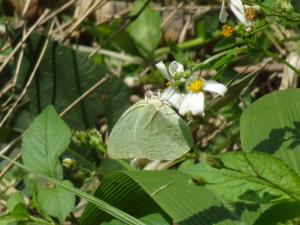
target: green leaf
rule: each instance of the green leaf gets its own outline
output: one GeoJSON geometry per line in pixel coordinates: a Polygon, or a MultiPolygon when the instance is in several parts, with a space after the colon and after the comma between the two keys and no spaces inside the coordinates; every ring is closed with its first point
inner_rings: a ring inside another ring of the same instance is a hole
{"type": "MultiPolygon", "coordinates": [[[[145,213],[144,209],[150,209],[146,206],[153,206],[152,200],[163,209],[172,220],[179,224],[195,225],[214,224],[238,224],[238,220],[220,201],[214,194],[205,187],[200,187],[193,184],[189,175],[176,171],[127,171],[123,172],[117,172],[107,176],[103,180],[95,195],[117,206],[123,206],[125,211],[133,213],[137,216],[136,208],[141,210],[139,216],[144,212],[145,213]],[[147,194],[149,198],[141,199],[141,192],[147,194]],[[139,194],[139,199],[135,194],[139,194]],[[151,196],[152,201],[148,200],[151,196]]],[[[95,224],[94,221],[100,222],[107,219],[102,212],[92,207],[88,206],[81,219],[82,225],[95,224]]]]}
{"type": "Polygon", "coordinates": [[[169,223],[164,217],[159,214],[155,213],[155,214],[148,215],[141,218],[141,219],[145,224],[150,225],[168,225],[169,223]]]}
{"type": "Polygon", "coordinates": [[[20,192],[16,192],[10,195],[8,200],[7,201],[6,205],[9,212],[12,212],[17,205],[21,203],[21,204],[25,204],[23,194],[20,192]]]}
{"type": "Polygon", "coordinates": [[[277,225],[280,223],[287,224],[288,221],[293,219],[295,218],[299,218],[300,214],[300,203],[298,202],[283,202],[285,203],[278,204],[273,206],[267,210],[256,220],[254,225],[277,225]]]}
{"type": "Polygon", "coordinates": [[[22,157],[24,165],[28,167],[32,170],[40,172],[46,175],[51,176],[57,178],[62,178],[62,169],[59,161],[59,157],[64,151],[68,146],[70,139],[71,135],[71,131],[62,119],[58,115],[55,110],[53,106],[49,106],[38,116],[37,116],[30,126],[25,135],[22,142],[22,157]]]}
{"type": "Polygon", "coordinates": [[[166,160],[172,160],[180,157],[189,151],[192,145],[193,141],[189,128],[185,122],[171,107],[156,98],[153,98],[141,101],[130,107],[121,117],[114,126],[109,138],[108,147],[108,153],[113,158],[142,158],[166,160]]]}
{"type": "MultiPolygon", "coordinates": [[[[160,208],[143,189],[128,176],[126,174],[119,172],[107,174],[101,181],[101,186],[99,186],[94,195],[98,198],[104,201],[137,218],[156,212],[157,213],[162,212],[160,208]]],[[[80,224],[83,225],[99,224],[104,221],[109,221],[113,218],[110,215],[98,209],[92,204],[88,204],[85,210],[80,219],[80,224]]]]}
{"type": "MultiPolygon", "coordinates": [[[[45,180],[43,184],[37,185],[37,193],[38,191],[37,199],[41,207],[47,214],[58,218],[61,223],[65,220],[66,216],[71,212],[74,206],[75,202],[75,194],[67,190],[60,186],[55,185],[50,183],[45,184],[45,180]]],[[[72,186],[72,183],[66,180],[61,182],[67,185],[72,186]]]]}
{"type": "Polygon", "coordinates": [[[25,222],[28,221],[28,218],[15,218],[14,216],[8,215],[6,216],[4,216],[0,218],[0,225],[17,225],[21,223],[21,222],[25,222]]]}
{"type": "Polygon", "coordinates": [[[240,58],[241,57],[234,53],[230,54],[229,54],[222,57],[216,61],[212,67],[212,68],[217,70],[221,68],[222,66],[226,66],[227,67],[236,60],[240,58]]]}
{"type": "Polygon", "coordinates": [[[96,206],[97,207],[115,217],[128,224],[133,225],[145,225],[144,223],[118,209],[95,197],[79,189],[75,188],[67,183],[63,182],[52,177],[46,175],[38,171],[31,170],[31,168],[21,164],[15,161],[4,155],[0,155],[0,157],[1,157],[13,163],[28,172],[32,172],[33,174],[51,182],[75,194],[96,206]]]}
{"type": "MultiPolygon", "coordinates": [[[[29,105],[26,109],[33,117],[38,114],[46,107],[51,104],[54,105],[57,111],[61,112],[85,92],[102,79],[104,78],[108,71],[104,65],[97,64],[85,54],[60,44],[57,42],[50,40],[46,51],[37,71],[35,78],[28,90],[29,105]]],[[[128,101],[130,93],[129,88],[118,77],[113,77],[101,85],[79,103],[63,117],[67,124],[74,129],[87,129],[95,126],[97,116],[103,116],[111,128],[116,121],[129,105],[128,101]]],[[[34,66],[43,46],[46,37],[34,34],[27,41],[18,81],[18,86],[23,87],[34,66]]],[[[24,119],[17,121],[22,123],[24,119]]]]}
{"type": "Polygon", "coordinates": [[[241,122],[241,140],[242,148],[246,151],[253,151],[251,150],[266,152],[272,154],[281,159],[290,167],[300,174],[300,164],[298,163],[300,160],[300,103],[300,89],[292,89],[288,90],[274,92],[263,97],[262,97],[245,110],[242,115],[240,122],[241,122]]]}
{"type": "Polygon", "coordinates": [[[182,64],[187,66],[188,67],[192,66],[194,64],[193,61],[186,56],[181,49],[178,48],[175,44],[170,42],[169,44],[168,44],[171,51],[172,56],[174,57],[176,61],[182,64]]]}
{"type": "MultiPolygon", "coordinates": [[[[137,20],[132,23],[127,29],[129,34],[134,41],[141,55],[145,57],[149,57],[153,52],[157,46],[160,40],[161,36],[161,27],[160,29],[161,22],[161,18],[159,12],[152,10],[147,6],[144,10],[139,16],[137,20]]],[[[146,1],[140,0],[135,2],[131,14],[131,15],[135,16],[144,5],[146,1]]]]}
{"type": "Polygon", "coordinates": [[[225,153],[219,158],[208,158],[209,160],[186,170],[191,175],[196,178],[200,177],[204,179],[207,187],[219,195],[230,201],[237,202],[269,204],[284,201],[300,201],[300,177],[292,170],[288,167],[279,159],[265,153],[255,152],[248,153],[238,152],[233,153],[225,153]]]}
{"type": "MultiPolygon", "coordinates": [[[[168,225],[170,224],[169,221],[165,220],[166,219],[159,214],[157,213],[154,214],[151,214],[140,218],[145,224],[150,225],[168,225]]],[[[125,224],[119,221],[114,219],[114,220],[107,222],[101,223],[101,225],[125,225],[125,224]]]]}

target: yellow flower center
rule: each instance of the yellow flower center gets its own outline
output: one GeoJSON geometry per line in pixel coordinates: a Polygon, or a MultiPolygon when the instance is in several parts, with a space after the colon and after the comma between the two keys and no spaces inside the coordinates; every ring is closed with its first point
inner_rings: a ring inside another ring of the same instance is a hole
{"type": "Polygon", "coordinates": [[[250,22],[255,20],[258,15],[258,10],[253,7],[247,7],[249,8],[245,8],[245,15],[247,20],[250,21],[250,22]]]}
{"type": "Polygon", "coordinates": [[[229,25],[226,24],[222,26],[222,35],[226,38],[231,37],[235,32],[235,31],[234,27],[233,27],[229,25]]]}
{"type": "Polygon", "coordinates": [[[204,86],[204,80],[200,79],[198,80],[192,81],[187,87],[187,89],[191,92],[196,93],[201,92],[204,86]]]}

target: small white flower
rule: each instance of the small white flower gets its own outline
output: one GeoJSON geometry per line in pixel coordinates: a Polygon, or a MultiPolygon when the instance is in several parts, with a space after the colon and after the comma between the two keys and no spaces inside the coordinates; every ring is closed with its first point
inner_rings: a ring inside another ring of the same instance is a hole
{"type": "MultiPolygon", "coordinates": [[[[185,88],[184,92],[180,92],[173,87],[172,86],[166,89],[162,94],[161,98],[166,101],[179,110],[179,114],[184,115],[190,112],[194,115],[204,115],[204,95],[203,91],[212,92],[223,96],[227,90],[226,86],[213,80],[206,81],[202,78],[197,77],[193,76],[187,80],[183,76],[179,76],[179,80],[183,77],[185,88]]],[[[169,73],[165,66],[161,61],[156,66],[160,71],[164,77],[172,83],[175,77],[176,73],[184,74],[184,66],[174,60],[169,67],[169,73]]]]}
{"type": "Polygon", "coordinates": [[[228,14],[226,10],[226,4],[227,4],[229,8],[234,14],[242,24],[248,25],[248,21],[246,17],[245,10],[244,6],[241,0],[222,0],[222,4],[220,13],[219,18],[220,22],[225,23],[226,23],[228,15],[228,14]]]}
{"type": "Polygon", "coordinates": [[[189,112],[190,112],[194,115],[204,115],[204,105],[205,107],[204,100],[204,95],[203,91],[206,91],[215,93],[222,96],[226,93],[227,89],[228,88],[224,85],[220,83],[213,80],[210,80],[206,81],[202,78],[194,78],[192,77],[187,83],[187,93],[184,97],[184,98],[179,108],[179,114],[184,115],[189,112]]]}
{"type": "MultiPolygon", "coordinates": [[[[157,69],[158,69],[165,78],[166,78],[171,84],[174,78],[176,72],[177,73],[182,73],[184,72],[184,68],[183,65],[175,61],[171,62],[169,66],[169,72],[167,69],[165,65],[161,60],[160,62],[156,64],[157,69]]],[[[178,109],[183,99],[183,93],[180,92],[175,88],[171,86],[164,90],[161,96],[162,99],[168,102],[174,107],[178,109]]]]}

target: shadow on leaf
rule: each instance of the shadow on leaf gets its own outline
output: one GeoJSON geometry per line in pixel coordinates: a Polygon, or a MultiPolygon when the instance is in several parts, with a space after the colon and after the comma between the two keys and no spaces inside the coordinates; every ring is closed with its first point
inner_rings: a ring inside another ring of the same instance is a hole
{"type": "Polygon", "coordinates": [[[281,147],[285,146],[287,149],[291,150],[295,150],[296,147],[300,145],[300,122],[295,121],[293,127],[286,127],[274,129],[271,130],[267,139],[264,140],[258,144],[254,147],[254,150],[268,153],[273,154],[281,148],[281,147]]]}

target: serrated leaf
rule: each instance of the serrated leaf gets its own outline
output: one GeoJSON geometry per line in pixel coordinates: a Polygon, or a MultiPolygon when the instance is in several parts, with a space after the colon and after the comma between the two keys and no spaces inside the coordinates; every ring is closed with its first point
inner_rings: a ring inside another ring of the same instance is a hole
{"type": "Polygon", "coordinates": [[[37,171],[52,177],[58,178],[62,178],[62,169],[59,161],[59,157],[64,151],[68,146],[70,139],[71,135],[71,131],[62,119],[58,115],[55,110],[53,106],[48,106],[41,114],[37,116],[30,126],[25,135],[22,141],[22,157],[24,165],[28,167],[32,170],[37,171]]]}
{"type": "Polygon", "coordinates": [[[243,150],[248,151],[252,151],[252,150],[270,153],[281,159],[299,174],[300,174],[300,137],[300,89],[289,89],[291,90],[278,91],[264,96],[249,106],[243,113],[241,117],[241,142],[243,150]]]}
{"type": "MultiPolygon", "coordinates": [[[[44,184],[37,185],[37,199],[41,207],[47,214],[58,218],[61,223],[65,220],[66,216],[71,212],[74,206],[75,202],[75,194],[59,186],[50,183],[46,184],[45,185],[45,181],[44,184]]],[[[67,185],[72,186],[72,183],[66,180],[61,182],[67,185]]]]}
{"type": "MultiPolygon", "coordinates": [[[[129,34],[134,41],[138,49],[142,56],[149,57],[153,52],[157,46],[160,40],[161,36],[161,30],[160,26],[161,24],[161,20],[159,12],[154,11],[147,6],[139,16],[136,21],[133,22],[127,29],[129,34]]],[[[145,2],[144,0],[135,1],[131,14],[134,16],[144,6],[145,2]]]]}
{"type": "Polygon", "coordinates": [[[225,153],[218,159],[213,160],[221,160],[222,165],[221,168],[217,168],[213,167],[206,162],[201,163],[187,170],[188,173],[195,177],[202,177],[206,182],[207,187],[226,199],[230,201],[237,202],[267,204],[276,203],[284,201],[300,201],[300,177],[279,159],[265,153],[253,152],[250,153],[237,152],[233,153],[225,153]]]}
{"type": "Polygon", "coordinates": [[[130,107],[120,118],[115,125],[109,137],[108,150],[109,155],[113,158],[143,158],[165,160],[172,160],[180,157],[189,151],[192,145],[193,141],[189,128],[183,119],[168,105],[156,98],[141,101],[130,107]]]}

